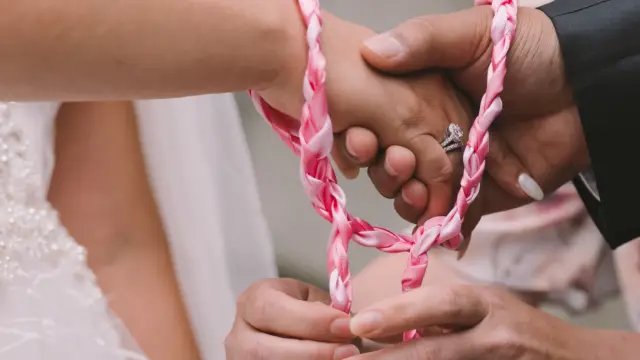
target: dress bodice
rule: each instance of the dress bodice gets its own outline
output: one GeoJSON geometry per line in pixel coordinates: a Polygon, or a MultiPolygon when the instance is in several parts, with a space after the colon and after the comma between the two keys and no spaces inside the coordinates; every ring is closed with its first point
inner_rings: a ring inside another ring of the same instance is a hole
{"type": "Polygon", "coordinates": [[[57,108],[55,104],[0,104],[0,358],[9,360],[70,359],[121,360],[145,359],[139,352],[131,351],[121,344],[128,337],[110,311],[93,274],[86,264],[86,251],[72,239],[60,222],[57,213],[45,198],[53,164],[53,122],[57,108]]]}

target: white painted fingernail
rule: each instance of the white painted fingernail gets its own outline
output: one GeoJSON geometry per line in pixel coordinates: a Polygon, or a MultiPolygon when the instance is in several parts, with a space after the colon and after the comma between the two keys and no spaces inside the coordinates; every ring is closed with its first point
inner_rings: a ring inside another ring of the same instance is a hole
{"type": "Polygon", "coordinates": [[[391,59],[403,54],[405,50],[404,46],[394,37],[388,33],[384,33],[368,39],[363,43],[372,51],[376,53],[381,57],[391,59]]]}
{"type": "Polygon", "coordinates": [[[518,182],[521,189],[530,197],[535,200],[539,201],[544,199],[544,193],[541,188],[538,184],[532,177],[525,173],[521,173],[518,178],[518,182]]]}

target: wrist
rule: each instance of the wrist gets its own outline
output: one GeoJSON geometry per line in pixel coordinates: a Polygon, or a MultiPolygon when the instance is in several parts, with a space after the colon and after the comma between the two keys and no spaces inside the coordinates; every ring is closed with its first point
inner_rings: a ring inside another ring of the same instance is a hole
{"type": "Polygon", "coordinates": [[[304,21],[296,0],[288,0],[289,5],[281,11],[274,25],[277,29],[278,40],[274,42],[272,54],[275,59],[275,71],[268,81],[253,88],[273,107],[291,116],[298,118],[303,101],[302,87],[307,58],[308,46],[306,42],[306,31],[304,21]]]}
{"type": "MultiPolygon", "coordinates": [[[[304,100],[302,89],[308,54],[308,45],[306,41],[306,28],[296,2],[292,0],[293,8],[299,21],[291,21],[294,15],[290,14],[282,17],[283,22],[288,22],[283,32],[285,40],[281,42],[284,47],[279,51],[278,56],[280,60],[277,75],[272,81],[257,89],[265,100],[273,107],[298,120],[304,100]]],[[[327,60],[327,89],[330,105],[333,101],[331,94],[335,84],[339,84],[352,73],[361,73],[361,69],[354,67],[360,65],[366,69],[366,65],[360,54],[360,47],[362,42],[375,33],[371,30],[353,23],[341,19],[323,10],[323,28],[321,36],[322,50],[327,60]]]]}

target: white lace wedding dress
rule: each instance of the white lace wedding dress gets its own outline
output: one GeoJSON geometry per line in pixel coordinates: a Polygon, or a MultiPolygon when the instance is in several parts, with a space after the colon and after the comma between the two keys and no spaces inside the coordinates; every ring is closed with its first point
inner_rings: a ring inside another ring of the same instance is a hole
{"type": "MultiPolygon", "coordinates": [[[[275,267],[267,229],[261,213],[246,144],[233,98],[228,95],[140,102],[136,104],[148,169],[170,242],[177,273],[201,352],[205,360],[225,359],[222,340],[230,328],[234,312],[234,296],[257,278],[275,276],[275,267]]],[[[53,123],[59,105],[52,103],[0,105],[0,360],[131,360],[146,359],[124,327],[110,312],[106,298],[97,286],[93,275],[87,266],[85,250],[68,235],[46,198],[53,162],[53,123]]]]}

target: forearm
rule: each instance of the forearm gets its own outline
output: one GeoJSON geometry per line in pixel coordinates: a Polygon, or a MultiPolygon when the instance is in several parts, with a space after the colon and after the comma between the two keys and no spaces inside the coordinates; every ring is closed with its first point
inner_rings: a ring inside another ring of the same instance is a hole
{"type": "Polygon", "coordinates": [[[208,0],[204,1],[182,0],[143,0],[137,1],[115,0],[68,0],[62,1],[29,0],[6,3],[0,15],[0,98],[14,100],[56,100],[156,98],[240,90],[265,87],[276,81],[292,61],[304,63],[304,50],[291,39],[304,43],[303,25],[296,2],[292,0],[208,0]]]}
{"type": "Polygon", "coordinates": [[[199,356],[173,270],[169,248],[144,169],[144,163],[137,137],[136,123],[131,104],[121,103],[95,103],[63,105],[56,125],[56,165],[48,198],[60,212],[62,221],[79,243],[87,248],[89,265],[96,274],[100,286],[110,301],[110,305],[148,356],[155,360],[197,360],[199,356]]]}

